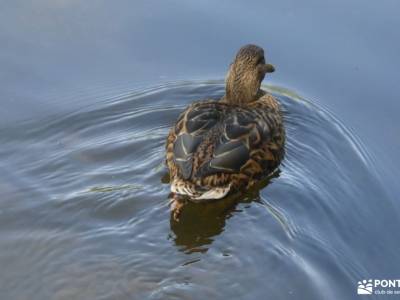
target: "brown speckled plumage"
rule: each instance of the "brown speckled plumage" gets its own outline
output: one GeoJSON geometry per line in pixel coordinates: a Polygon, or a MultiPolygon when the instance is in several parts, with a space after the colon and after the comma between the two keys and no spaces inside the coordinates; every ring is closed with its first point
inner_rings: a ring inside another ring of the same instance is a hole
{"type": "Polygon", "coordinates": [[[222,198],[232,190],[240,190],[248,188],[264,177],[273,172],[278,166],[284,155],[285,134],[280,106],[276,99],[271,95],[261,90],[260,85],[266,73],[275,71],[273,66],[265,63],[264,52],[260,47],[253,45],[248,45],[240,49],[228,72],[226,80],[226,94],[219,101],[205,100],[193,103],[181,113],[175,125],[168,135],[166,147],[166,160],[170,172],[171,184],[171,191],[178,194],[187,195],[194,201],[201,201],[214,198],[222,198]]]}

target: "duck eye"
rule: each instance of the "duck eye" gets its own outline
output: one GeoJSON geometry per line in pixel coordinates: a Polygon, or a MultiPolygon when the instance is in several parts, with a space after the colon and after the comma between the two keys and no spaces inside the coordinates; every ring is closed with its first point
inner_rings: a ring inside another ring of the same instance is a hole
{"type": "Polygon", "coordinates": [[[257,62],[257,64],[265,64],[265,60],[264,56],[263,56],[259,58],[257,62]]]}

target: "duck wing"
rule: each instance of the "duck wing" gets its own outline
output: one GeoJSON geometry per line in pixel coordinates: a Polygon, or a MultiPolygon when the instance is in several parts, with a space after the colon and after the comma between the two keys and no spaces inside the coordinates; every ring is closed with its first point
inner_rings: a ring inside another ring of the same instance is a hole
{"type": "Polygon", "coordinates": [[[270,129],[266,121],[264,112],[255,108],[250,109],[236,106],[227,108],[223,117],[220,121],[219,125],[216,129],[216,137],[208,143],[213,145],[212,150],[212,154],[208,160],[204,161],[195,173],[195,177],[199,178],[221,173],[240,173],[245,165],[250,161],[260,164],[254,168],[255,173],[262,173],[263,165],[261,159],[254,160],[254,153],[260,151],[265,144],[269,142],[270,138],[270,129]]]}
{"type": "MultiPolygon", "coordinates": [[[[178,119],[175,129],[175,133],[176,137],[173,142],[173,160],[178,169],[182,178],[186,180],[191,179],[196,180],[211,175],[221,173],[231,174],[240,172],[243,166],[247,164],[252,158],[252,153],[261,149],[263,145],[270,140],[270,130],[266,117],[265,111],[255,108],[247,108],[236,106],[228,105],[222,102],[210,101],[194,103],[184,111],[178,119]]],[[[257,171],[261,170],[263,166],[259,166],[257,171]]]]}
{"type": "Polygon", "coordinates": [[[193,169],[194,157],[197,152],[199,147],[207,137],[207,136],[212,129],[218,125],[224,114],[223,108],[214,101],[204,101],[195,103],[188,107],[179,117],[174,129],[174,132],[176,137],[173,142],[173,146],[172,150],[173,154],[173,160],[178,168],[182,177],[186,180],[191,177],[193,169]]]}

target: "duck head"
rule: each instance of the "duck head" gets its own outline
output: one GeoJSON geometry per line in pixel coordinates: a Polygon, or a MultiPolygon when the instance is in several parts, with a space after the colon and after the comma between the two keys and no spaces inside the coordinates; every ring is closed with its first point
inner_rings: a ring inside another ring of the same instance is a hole
{"type": "Polygon", "coordinates": [[[233,62],[230,67],[226,77],[226,95],[225,97],[227,102],[240,105],[255,100],[260,89],[261,82],[264,78],[266,73],[274,72],[274,67],[270,64],[266,64],[264,55],[264,51],[262,48],[255,45],[246,45],[239,50],[233,62]]]}

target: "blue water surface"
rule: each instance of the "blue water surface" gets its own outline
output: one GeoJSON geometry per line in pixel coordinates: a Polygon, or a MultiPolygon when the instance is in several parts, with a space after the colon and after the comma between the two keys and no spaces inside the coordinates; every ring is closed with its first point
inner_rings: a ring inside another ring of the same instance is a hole
{"type": "MultiPolygon", "coordinates": [[[[17,0],[0,2],[0,144],[0,294],[2,299],[257,299],[357,299],[357,281],[365,279],[399,279],[400,266],[399,215],[400,211],[398,178],[400,165],[399,113],[400,43],[398,36],[400,4],[396,0],[370,1],[353,0],[325,1],[147,1],[17,0]],[[283,106],[287,131],[287,154],[278,175],[265,187],[223,210],[215,206],[201,211],[192,207],[186,220],[178,224],[170,219],[164,152],[165,137],[180,111],[195,99],[223,96],[224,90],[223,77],[238,48],[247,43],[256,43],[265,49],[267,59],[277,70],[264,80],[264,89],[274,94],[283,106]]],[[[371,295],[370,299],[393,298],[397,296],[371,295]]]]}

